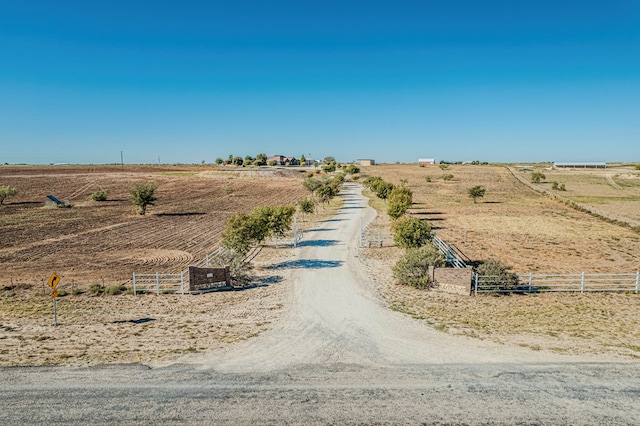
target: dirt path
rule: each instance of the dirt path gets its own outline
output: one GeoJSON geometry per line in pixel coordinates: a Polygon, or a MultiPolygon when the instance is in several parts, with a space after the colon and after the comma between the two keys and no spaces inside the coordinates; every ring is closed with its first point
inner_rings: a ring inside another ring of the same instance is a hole
{"type": "Polygon", "coordinates": [[[361,216],[367,221],[373,217],[357,185],[345,185],[345,206],[336,217],[307,232],[304,242],[293,258],[274,266],[274,273],[283,276],[285,285],[289,286],[289,311],[272,329],[253,339],[205,354],[190,356],[170,365],[101,367],[82,369],[64,368],[0,369],[0,424],[41,423],[178,423],[201,424],[410,424],[636,424],[640,422],[639,377],[640,367],[637,363],[597,363],[593,358],[568,357],[441,334],[402,314],[385,309],[375,295],[358,259],[357,236],[361,216]]]}
{"type": "Polygon", "coordinates": [[[377,300],[369,280],[358,259],[358,235],[361,217],[365,224],[376,215],[361,194],[360,186],[348,183],[343,190],[344,205],[339,214],[323,223],[321,227],[306,233],[305,239],[295,258],[273,266],[290,285],[291,309],[282,322],[271,330],[254,339],[209,354],[188,356],[182,362],[199,364],[224,372],[256,373],[308,365],[350,364],[368,366],[444,363],[513,362],[575,361],[584,360],[540,351],[536,352],[517,347],[508,347],[441,333],[423,325],[405,315],[387,309],[377,300]]]}

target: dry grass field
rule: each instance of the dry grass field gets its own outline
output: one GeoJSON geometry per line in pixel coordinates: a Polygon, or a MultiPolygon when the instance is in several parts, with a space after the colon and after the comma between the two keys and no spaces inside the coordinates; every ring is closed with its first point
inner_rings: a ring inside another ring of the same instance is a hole
{"type": "MultiPolygon", "coordinates": [[[[567,206],[561,202],[535,192],[518,182],[504,166],[451,165],[444,171],[437,166],[421,167],[414,165],[383,165],[366,168],[365,173],[379,176],[395,184],[400,184],[400,179],[406,179],[408,187],[414,192],[414,206],[409,213],[430,220],[439,235],[469,258],[476,261],[492,257],[504,261],[513,266],[516,273],[529,273],[634,272],[640,270],[640,232],[612,224],[567,206]],[[467,194],[468,188],[479,184],[486,188],[486,195],[475,203],[467,194]],[[441,179],[444,174],[452,174],[455,178],[446,182],[441,179]],[[426,181],[425,176],[430,176],[431,182],[426,181]]],[[[601,194],[599,183],[590,187],[585,184],[583,191],[591,190],[596,194],[601,194]]],[[[616,212],[621,215],[628,211],[637,213],[633,204],[616,212]]],[[[574,184],[567,182],[568,196],[573,198],[574,184]]],[[[546,181],[551,181],[554,175],[548,172],[546,181]]],[[[632,197],[628,203],[637,203],[632,197]]]]}
{"type": "MultiPolygon", "coordinates": [[[[411,215],[429,219],[440,236],[475,262],[494,257],[513,266],[515,272],[524,273],[634,272],[640,270],[640,233],[636,230],[611,223],[570,207],[559,201],[531,190],[514,178],[504,166],[453,165],[442,171],[438,166],[420,167],[416,165],[382,165],[365,168],[364,174],[377,175],[397,185],[404,178],[414,193],[414,206],[410,211],[411,215]],[[486,195],[475,204],[467,193],[468,188],[479,184],[486,188],[486,195]],[[448,172],[455,177],[447,183],[440,178],[448,172]]],[[[609,357],[640,358],[640,296],[635,294],[551,294],[472,297],[435,291],[423,291],[394,284],[390,269],[401,254],[401,250],[394,247],[361,249],[363,259],[368,263],[383,299],[390,308],[409,314],[444,332],[466,335],[477,338],[570,354],[599,354],[609,357]]],[[[590,177],[590,172],[563,171],[551,173],[545,170],[548,181],[566,182],[567,196],[572,197],[592,191],[598,198],[614,188],[603,188],[603,179],[590,177]]],[[[370,203],[381,212],[373,226],[388,230],[389,220],[384,213],[384,204],[374,198],[370,203]]],[[[637,211],[632,207],[627,206],[614,212],[620,215],[637,211]]],[[[635,176],[625,178],[632,182],[637,178],[638,172],[621,172],[635,176]]],[[[622,186],[631,191],[636,187],[622,186]]],[[[627,202],[636,203],[632,197],[627,202]]]]}

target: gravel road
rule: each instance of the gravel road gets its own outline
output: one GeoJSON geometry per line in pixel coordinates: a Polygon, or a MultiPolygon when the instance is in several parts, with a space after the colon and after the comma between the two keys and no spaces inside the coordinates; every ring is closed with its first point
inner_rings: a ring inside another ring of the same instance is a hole
{"type": "Polygon", "coordinates": [[[345,203],[339,214],[308,233],[293,259],[272,266],[290,290],[288,312],[273,328],[257,337],[219,350],[187,357],[172,365],[128,365],[82,368],[7,368],[0,370],[0,424],[50,423],[69,424],[87,423],[300,424],[640,424],[640,363],[611,363],[604,359],[571,357],[484,342],[437,332],[405,315],[384,308],[372,290],[366,273],[358,260],[357,235],[361,217],[366,224],[375,214],[368,208],[358,185],[346,184],[343,193],[345,203]]]}

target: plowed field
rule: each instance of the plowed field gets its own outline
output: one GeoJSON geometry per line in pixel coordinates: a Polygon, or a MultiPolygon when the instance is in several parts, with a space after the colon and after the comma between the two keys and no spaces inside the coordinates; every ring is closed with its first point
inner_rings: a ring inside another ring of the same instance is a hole
{"type": "Polygon", "coordinates": [[[82,287],[97,283],[109,285],[129,281],[133,272],[172,272],[180,270],[196,259],[202,258],[218,245],[225,220],[235,212],[251,210],[254,206],[294,203],[305,194],[298,172],[249,169],[238,171],[221,171],[215,168],[195,167],[95,166],[5,166],[0,168],[0,184],[18,187],[19,194],[7,199],[0,209],[0,262],[3,272],[0,285],[7,286],[20,284],[39,285],[54,271],[62,277],[64,283],[82,287]],[[155,206],[150,206],[145,216],[137,215],[128,193],[137,183],[155,182],[157,186],[155,206]],[[47,194],[71,202],[72,208],[56,208],[45,203],[47,194]],[[91,201],[89,195],[101,188],[109,191],[108,201],[102,202],[91,201]]]}

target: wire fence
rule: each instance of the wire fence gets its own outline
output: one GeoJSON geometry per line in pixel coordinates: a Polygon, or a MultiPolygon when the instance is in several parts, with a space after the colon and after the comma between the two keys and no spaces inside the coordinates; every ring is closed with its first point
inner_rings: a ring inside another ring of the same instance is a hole
{"type": "Polygon", "coordinates": [[[617,273],[601,274],[591,273],[569,274],[514,274],[503,276],[486,276],[474,274],[472,288],[474,294],[485,293],[526,293],[549,292],[632,292],[638,294],[640,290],[640,271],[633,273],[617,273]]]}

